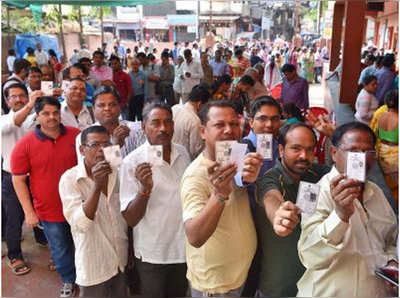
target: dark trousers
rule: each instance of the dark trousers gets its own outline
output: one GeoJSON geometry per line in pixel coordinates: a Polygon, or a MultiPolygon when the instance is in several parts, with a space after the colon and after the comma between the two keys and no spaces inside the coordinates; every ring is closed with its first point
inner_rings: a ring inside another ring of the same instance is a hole
{"type": "Polygon", "coordinates": [[[175,95],[174,93],[173,86],[171,85],[169,86],[161,86],[161,94],[160,96],[161,100],[165,100],[168,105],[173,106],[177,103],[175,99],[175,95]]]}
{"type": "MultiPolygon", "coordinates": [[[[4,211],[6,215],[5,234],[6,241],[8,250],[8,257],[10,260],[15,259],[23,259],[20,242],[22,233],[22,227],[24,220],[24,212],[22,207],[19,201],[16,193],[12,183],[12,174],[3,171],[2,192],[2,202],[4,205],[4,211]]],[[[44,244],[48,242],[42,230],[38,228],[33,229],[36,242],[44,244]]],[[[29,179],[27,178],[28,188],[29,186],[29,179]]]]}
{"type": "Polygon", "coordinates": [[[119,270],[118,274],[113,277],[109,280],[104,282],[97,285],[89,286],[79,286],[80,292],[80,297],[127,297],[127,285],[125,273],[120,272],[119,270]]]}
{"type": "Polygon", "coordinates": [[[137,121],[143,121],[142,112],[144,104],[144,95],[142,94],[143,95],[132,96],[129,101],[129,115],[130,121],[135,121],[135,117],[137,121]]]}
{"type": "Polygon", "coordinates": [[[76,277],[74,258],[74,244],[69,224],[66,222],[55,222],[41,221],[47,239],[48,239],[50,251],[58,272],[60,275],[63,283],[75,283],[76,277]]]}
{"type": "Polygon", "coordinates": [[[147,263],[135,258],[135,263],[137,266],[141,283],[141,297],[185,297],[188,289],[188,282],[186,278],[187,268],[186,263],[176,264],[155,264],[147,263]]]}

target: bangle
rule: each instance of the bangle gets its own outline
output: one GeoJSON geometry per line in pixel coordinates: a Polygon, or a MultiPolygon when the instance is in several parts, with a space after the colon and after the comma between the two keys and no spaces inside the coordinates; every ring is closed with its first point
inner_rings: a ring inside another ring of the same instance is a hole
{"type": "Polygon", "coordinates": [[[214,197],[215,195],[219,204],[224,205],[229,198],[227,199],[223,198],[220,194],[217,194],[219,193],[215,191],[214,193],[214,197]]]}
{"type": "Polygon", "coordinates": [[[150,196],[151,192],[152,191],[140,191],[140,194],[143,196],[150,196]]]}

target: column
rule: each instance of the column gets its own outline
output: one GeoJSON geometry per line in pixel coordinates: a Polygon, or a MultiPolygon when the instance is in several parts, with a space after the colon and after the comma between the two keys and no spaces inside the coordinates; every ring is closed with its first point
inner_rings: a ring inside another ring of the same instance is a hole
{"type": "Polygon", "coordinates": [[[343,26],[343,21],[345,9],[345,3],[341,2],[336,2],[334,8],[333,23],[332,34],[332,38],[330,52],[330,65],[329,70],[332,71],[337,67],[340,62],[340,58],[341,42],[343,26]]]}
{"type": "Polygon", "coordinates": [[[358,80],[361,69],[360,59],[361,61],[361,48],[362,48],[364,24],[366,9],[366,1],[346,1],[346,17],[344,31],[345,29],[343,51],[342,74],[340,83],[339,102],[343,104],[350,104],[353,108],[356,101],[358,85],[358,80]]]}

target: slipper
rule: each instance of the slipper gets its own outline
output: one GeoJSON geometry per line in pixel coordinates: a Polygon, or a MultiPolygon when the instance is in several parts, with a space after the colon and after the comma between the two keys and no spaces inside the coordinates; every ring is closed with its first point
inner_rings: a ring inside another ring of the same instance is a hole
{"type": "Polygon", "coordinates": [[[50,271],[52,272],[57,270],[56,266],[53,260],[54,259],[50,259],[50,260],[47,266],[49,271],[50,271]]]}
{"type": "Polygon", "coordinates": [[[14,275],[23,275],[29,273],[31,269],[29,267],[25,262],[24,260],[20,259],[15,259],[11,260],[8,260],[7,263],[11,270],[14,275]],[[19,264],[16,264],[17,263],[19,264]]]}

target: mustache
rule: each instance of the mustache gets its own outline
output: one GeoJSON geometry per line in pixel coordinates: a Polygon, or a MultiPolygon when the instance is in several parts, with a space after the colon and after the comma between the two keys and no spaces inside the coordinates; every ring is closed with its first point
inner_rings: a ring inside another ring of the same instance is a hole
{"type": "Polygon", "coordinates": [[[295,164],[304,164],[308,166],[312,165],[311,164],[308,160],[298,160],[293,163],[295,164]]]}

